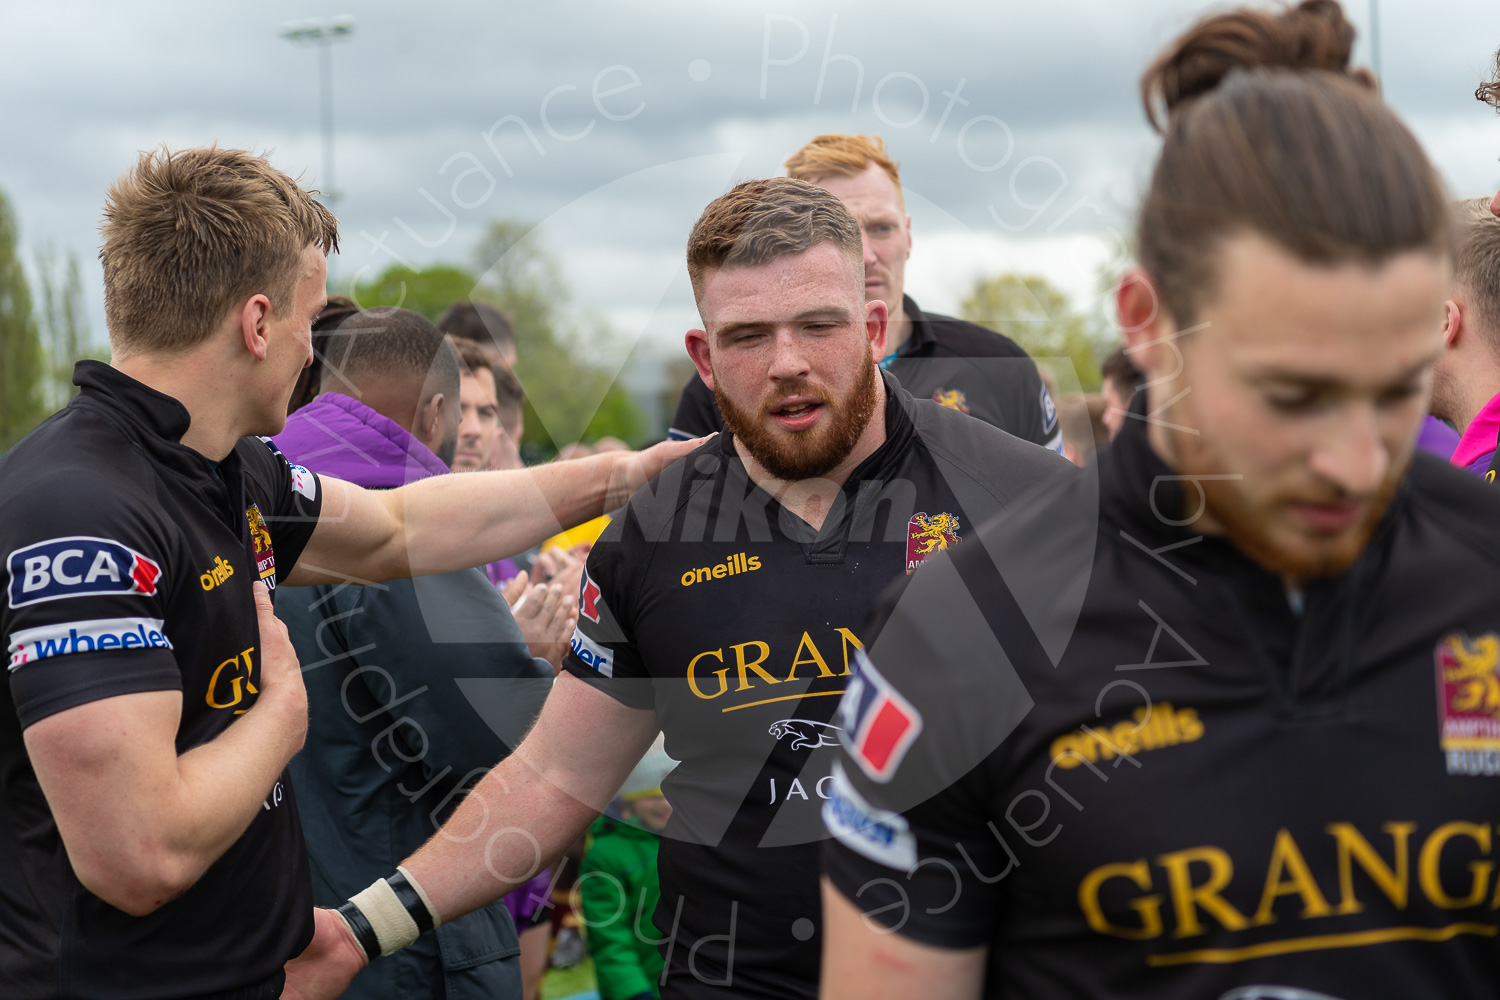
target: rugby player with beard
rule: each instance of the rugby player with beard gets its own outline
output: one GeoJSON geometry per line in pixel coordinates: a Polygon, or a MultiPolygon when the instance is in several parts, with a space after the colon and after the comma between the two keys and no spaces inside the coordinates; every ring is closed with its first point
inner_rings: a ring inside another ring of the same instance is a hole
{"type": "Polygon", "coordinates": [[[1415,139],[1377,95],[1370,75],[1347,67],[1355,33],[1333,0],[1310,0],[1293,9],[1228,11],[1194,26],[1146,72],[1142,90],[1153,121],[1164,107],[1164,143],[1138,225],[1139,267],[1117,294],[1131,356],[1147,376],[1123,430],[1099,460],[1098,524],[1079,519],[1070,539],[1057,525],[1088,499],[1060,500],[1045,517],[995,521],[882,605],[883,627],[836,717],[848,735],[829,803],[823,995],[829,998],[1107,997],[1134,1000],[1500,996],[1494,826],[1500,814],[1500,540],[1490,487],[1413,447],[1442,347],[1441,320],[1450,282],[1450,233],[1442,183],[1415,139]]]}
{"type": "Polygon", "coordinates": [[[322,944],[330,962],[289,967],[293,983],[313,994],[372,957],[409,943],[421,928],[489,903],[554,859],[603,810],[659,729],[677,766],[661,786],[673,809],[659,852],[660,902],[653,915],[622,893],[617,918],[661,948],[663,997],[813,997],[817,991],[821,920],[818,887],[820,820],[840,731],[831,718],[867,636],[861,628],[882,589],[946,547],[967,544],[973,525],[1002,512],[1017,515],[1079,474],[1060,457],[927,399],[916,400],[874,363],[885,346],[886,304],[866,299],[859,223],[838,196],[801,180],[778,178],[745,182],[708,206],[688,239],[688,266],[704,327],[687,334],[687,348],[725,415],[729,431],[670,467],[633,498],[589,554],[572,651],[534,729],[518,749],[483,780],[436,837],[401,868],[341,908],[352,933],[322,944]],[[419,884],[426,895],[400,897],[408,884],[419,884]]]}

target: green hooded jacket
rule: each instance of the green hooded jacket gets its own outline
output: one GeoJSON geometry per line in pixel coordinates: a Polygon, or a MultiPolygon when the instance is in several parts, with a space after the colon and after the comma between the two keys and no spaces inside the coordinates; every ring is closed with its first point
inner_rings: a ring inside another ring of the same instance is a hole
{"type": "Polygon", "coordinates": [[[599,992],[603,1000],[627,1000],[643,995],[658,996],[663,963],[656,942],[660,936],[652,921],[660,894],[657,866],[659,836],[630,821],[601,816],[591,827],[592,840],[586,852],[580,872],[580,894],[589,950],[594,960],[599,992]]]}

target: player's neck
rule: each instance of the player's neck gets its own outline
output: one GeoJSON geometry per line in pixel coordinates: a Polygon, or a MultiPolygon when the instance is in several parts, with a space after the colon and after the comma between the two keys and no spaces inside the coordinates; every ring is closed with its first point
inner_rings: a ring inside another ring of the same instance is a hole
{"type": "Polygon", "coordinates": [[[837,467],[820,477],[801,480],[782,480],[772,475],[748,453],[741,452],[748,476],[756,485],[775,498],[782,507],[808,524],[815,530],[820,530],[840,490],[852,472],[886,441],[886,423],[885,416],[887,396],[884,379],[876,372],[875,377],[875,398],[870,418],[852,450],[837,467]]]}
{"type": "Polygon", "coordinates": [[[215,343],[211,341],[189,351],[174,353],[138,353],[114,362],[114,367],[137,381],[178,400],[189,411],[191,422],[180,443],[215,461],[220,461],[228,455],[240,437],[247,433],[243,426],[243,406],[235,387],[228,359],[218,357],[215,343]]]}

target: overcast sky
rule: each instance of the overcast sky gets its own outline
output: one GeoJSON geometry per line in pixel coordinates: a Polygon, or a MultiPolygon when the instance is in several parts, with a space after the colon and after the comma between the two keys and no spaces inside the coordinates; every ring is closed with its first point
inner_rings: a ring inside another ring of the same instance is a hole
{"type": "MultiPolygon", "coordinates": [[[[787,155],[818,132],[879,132],[901,161],[915,241],[907,289],[925,308],[951,312],[979,275],[1010,269],[1039,272],[1085,301],[1118,233],[1127,231],[1156,146],[1135,96],[1139,73],[1155,51],[1208,7],[1183,0],[1086,0],[831,4],[663,2],[542,4],[347,2],[337,7],[289,0],[237,5],[8,3],[0,11],[0,187],[15,205],[28,251],[46,240],[83,258],[95,338],[104,339],[96,229],[104,189],[145,147],[218,143],[270,151],[275,164],[315,187],[327,187],[321,158],[317,53],[276,37],[284,21],[349,13],[358,27],[332,54],[336,141],[335,179],[344,250],[334,266],[339,282],[376,273],[395,260],[473,264],[473,245],[486,222],[499,216],[531,220],[563,264],[580,306],[607,315],[628,344],[675,346],[695,315],[681,259],[685,235],[705,203],[739,179],[775,174],[787,155]]],[[[1423,140],[1455,196],[1490,194],[1500,187],[1500,119],[1471,96],[1500,43],[1500,7],[1491,0],[1380,0],[1381,59],[1387,97],[1423,140]]],[[[1347,12],[1362,28],[1357,60],[1369,63],[1370,0],[1351,0],[1347,12]]]]}

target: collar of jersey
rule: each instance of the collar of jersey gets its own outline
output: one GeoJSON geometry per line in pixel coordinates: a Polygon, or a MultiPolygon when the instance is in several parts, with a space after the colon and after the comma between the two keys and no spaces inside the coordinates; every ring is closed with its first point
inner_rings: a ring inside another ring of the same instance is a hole
{"type": "Polygon", "coordinates": [[[928,323],[920,309],[910,296],[903,294],[903,313],[912,323],[911,334],[896,351],[890,352],[878,362],[883,370],[887,370],[899,358],[913,356],[926,347],[933,339],[928,323]]]}
{"type": "Polygon", "coordinates": [[[109,409],[157,437],[178,443],[191,425],[191,414],[180,401],[134,379],[109,365],[93,360],[82,360],[75,365],[73,382],[84,390],[84,395],[104,404],[109,409]]]}

